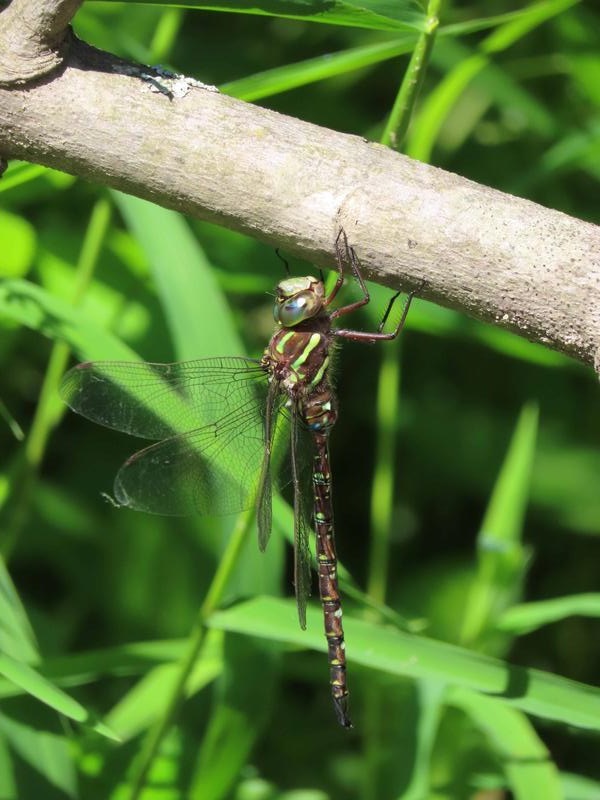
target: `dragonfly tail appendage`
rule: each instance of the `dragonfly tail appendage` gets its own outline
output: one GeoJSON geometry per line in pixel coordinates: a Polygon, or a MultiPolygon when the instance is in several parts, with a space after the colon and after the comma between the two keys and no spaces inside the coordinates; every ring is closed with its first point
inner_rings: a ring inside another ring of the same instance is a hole
{"type": "Polygon", "coordinates": [[[337,719],[340,725],[345,728],[352,728],[353,726],[348,714],[348,709],[349,705],[348,698],[348,692],[344,696],[340,697],[333,696],[334,707],[337,719]]]}

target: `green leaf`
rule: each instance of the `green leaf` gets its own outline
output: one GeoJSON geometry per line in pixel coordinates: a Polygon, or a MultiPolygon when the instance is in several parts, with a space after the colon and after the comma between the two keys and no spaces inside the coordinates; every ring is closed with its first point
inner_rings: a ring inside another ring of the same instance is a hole
{"type": "Polygon", "coordinates": [[[516,634],[525,634],[549,624],[559,621],[571,616],[600,617],[600,593],[584,593],[541,601],[519,604],[505,610],[497,621],[496,627],[500,630],[516,634]]]}
{"type": "Polygon", "coordinates": [[[472,80],[490,64],[490,56],[508,48],[525,36],[531,30],[575,4],[579,0],[546,0],[548,1],[526,6],[516,17],[500,26],[486,37],[480,44],[477,51],[463,60],[452,69],[429,95],[411,129],[407,153],[413,157],[423,161],[429,161],[435,143],[446,118],[472,80]]]}
{"type": "Polygon", "coordinates": [[[31,164],[24,162],[12,161],[0,181],[0,193],[5,192],[9,192],[14,189],[33,182],[40,181],[47,183],[49,188],[54,190],[72,185],[76,179],[74,176],[36,164],[31,164]]]}
{"type": "Polygon", "coordinates": [[[34,633],[28,619],[27,615],[5,565],[4,561],[0,556],[0,651],[20,661],[31,663],[38,659],[37,646],[34,633]]]}
{"type": "Polygon", "coordinates": [[[77,722],[88,725],[103,736],[116,740],[118,737],[103,723],[94,721],[92,715],[79,703],[27,665],[12,658],[0,652],[0,674],[30,695],[64,715],[77,722]]]}
{"type": "MultiPolygon", "coordinates": [[[[178,662],[158,665],[150,671],[124,695],[105,718],[107,725],[116,732],[122,742],[128,741],[146,729],[165,713],[169,701],[180,674],[180,667],[178,662]]],[[[215,680],[223,669],[221,641],[222,635],[215,636],[213,630],[205,643],[187,683],[185,695],[188,699],[215,680]]]]}
{"type": "Polygon", "coordinates": [[[4,736],[10,747],[18,756],[51,785],[63,792],[69,797],[77,797],[77,775],[69,741],[66,737],[34,728],[11,719],[0,713],[0,733],[4,736]]]}
{"type": "Polygon", "coordinates": [[[569,773],[561,772],[561,782],[564,800],[597,800],[600,795],[600,782],[587,777],[569,773]]]}
{"type": "MultiPolygon", "coordinates": [[[[280,17],[305,21],[379,30],[402,30],[407,29],[422,30],[425,24],[425,16],[418,3],[413,0],[363,0],[359,3],[340,0],[264,0],[259,4],[253,5],[233,0],[222,0],[215,2],[202,2],[202,0],[187,0],[187,2],[177,2],[178,7],[217,11],[280,17]]],[[[164,0],[144,0],[145,4],[165,4],[164,0]]]]}
{"type": "Polygon", "coordinates": [[[46,172],[46,167],[39,165],[35,165],[24,162],[15,162],[10,163],[9,167],[3,175],[0,184],[0,192],[5,192],[17,186],[35,179],[46,172]]]}
{"type": "Polygon", "coordinates": [[[9,748],[5,738],[0,735],[0,796],[5,800],[19,800],[19,795],[16,783],[15,773],[15,765],[9,748]]]}
{"type": "MultiPolygon", "coordinates": [[[[404,719],[404,708],[396,715],[401,718],[402,728],[400,734],[404,737],[415,737],[415,750],[402,748],[394,760],[394,766],[398,771],[402,770],[410,776],[409,783],[402,792],[402,800],[421,800],[430,795],[431,781],[432,761],[442,715],[446,690],[445,683],[437,680],[420,680],[414,681],[415,707],[408,706],[408,718],[404,719]]],[[[385,697],[385,710],[389,707],[389,701],[385,697]]],[[[403,693],[393,693],[399,695],[402,700],[403,693]]]]}
{"type": "Polygon", "coordinates": [[[16,278],[24,276],[29,270],[32,265],[36,247],[36,232],[32,225],[20,216],[0,210],[0,241],[2,245],[0,252],[0,278],[16,278]]]}
{"type": "Polygon", "coordinates": [[[59,339],[66,341],[82,360],[93,360],[105,358],[119,360],[139,360],[138,356],[130,348],[95,324],[83,310],[74,309],[69,303],[59,299],[32,283],[22,280],[2,280],[0,284],[0,315],[4,315],[54,340],[59,339]]]}
{"type": "Polygon", "coordinates": [[[277,659],[272,647],[265,647],[265,643],[243,637],[228,636],[224,652],[226,669],[216,687],[215,703],[204,738],[200,747],[190,790],[190,797],[217,800],[228,796],[272,710],[274,689],[277,685],[276,667],[277,659]]]}
{"type": "Polygon", "coordinates": [[[462,688],[453,688],[448,692],[447,699],[450,704],[462,710],[481,731],[490,743],[504,771],[515,800],[563,800],[558,770],[551,759],[549,751],[539,737],[532,724],[521,712],[509,707],[499,699],[485,696],[462,688]]]}
{"type": "MultiPolygon", "coordinates": [[[[600,689],[538,670],[518,666],[449,644],[383,627],[345,616],[344,621],[350,669],[353,663],[401,677],[433,679],[498,697],[506,704],[530,714],[584,729],[600,730],[600,689]]],[[[208,621],[210,626],[324,652],[327,646],[322,633],[322,616],[318,608],[310,607],[307,611],[308,630],[298,629],[294,601],[261,597],[214,614],[208,621]]]]}
{"type": "Polygon", "coordinates": [[[519,417],[512,439],[480,528],[478,547],[482,553],[491,552],[505,552],[520,543],[530,488],[530,482],[535,450],[539,414],[537,404],[531,403],[524,406],[519,417]]]}
{"type": "Polygon", "coordinates": [[[388,42],[384,42],[358,47],[335,53],[329,53],[297,63],[289,64],[242,78],[220,86],[220,90],[224,93],[251,102],[281,93],[295,88],[367,67],[409,52],[414,46],[417,37],[411,34],[388,42]]]}
{"type": "MultiPolygon", "coordinates": [[[[187,640],[180,640],[158,640],[150,642],[134,642],[114,647],[73,654],[62,658],[47,659],[38,667],[47,679],[61,686],[79,686],[93,683],[106,676],[122,677],[144,674],[156,666],[180,660],[186,654],[187,640]]],[[[23,693],[21,689],[8,681],[0,679],[0,698],[17,696],[23,693]]],[[[218,652],[214,647],[208,652],[208,641],[205,645],[206,659],[213,661],[218,658],[218,652]]]]}
{"type": "Polygon", "coordinates": [[[518,593],[526,562],[526,555],[521,541],[524,519],[529,497],[538,422],[538,408],[534,403],[524,407],[520,415],[507,453],[483,519],[477,541],[478,559],[478,571],[468,598],[461,637],[463,644],[475,641],[494,625],[497,617],[518,593]]]}
{"type": "Polygon", "coordinates": [[[214,272],[186,220],[179,214],[138,198],[117,192],[111,192],[132,232],[143,248],[150,263],[158,292],[167,318],[178,359],[183,360],[215,355],[240,355],[243,351],[241,341],[233,324],[228,306],[214,276],[214,272]]]}

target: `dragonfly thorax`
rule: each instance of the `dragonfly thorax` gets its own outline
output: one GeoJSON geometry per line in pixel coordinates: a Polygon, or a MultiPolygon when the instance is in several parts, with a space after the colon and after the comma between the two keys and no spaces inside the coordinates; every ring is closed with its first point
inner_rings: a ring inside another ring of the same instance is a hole
{"type": "Polygon", "coordinates": [[[292,327],[319,314],[323,307],[325,294],[324,286],[322,281],[312,276],[301,277],[285,279],[278,284],[276,290],[276,298],[273,312],[275,321],[279,324],[286,327],[292,327]]]}

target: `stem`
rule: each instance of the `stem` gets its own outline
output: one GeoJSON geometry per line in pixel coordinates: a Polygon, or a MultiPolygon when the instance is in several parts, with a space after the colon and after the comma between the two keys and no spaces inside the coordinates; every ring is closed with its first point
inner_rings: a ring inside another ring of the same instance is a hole
{"type": "MultiPolygon", "coordinates": [[[[64,406],[57,402],[57,391],[60,380],[68,362],[70,349],[65,342],[56,342],[53,347],[42,386],[39,401],[25,448],[26,460],[32,468],[37,469],[41,463],[50,432],[63,412],[64,406]]],[[[91,282],[110,223],[112,212],[111,202],[105,197],[101,197],[94,205],[76,268],[75,283],[72,299],[72,306],[79,306],[91,282]]]]}
{"type": "Polygon", "coordinates": [[[417,98],[423,82],[439,23],[439,16],[441,0],[430,0],[427,11],[428,17],[427,29],[421,34],[414,49],[407,69],[380,141],[385,144],[399,151],[402,147],[410,122],[417,98]]]}
{"type": "Polygon", "coordinates": [[[400,344],[399,340],[386,347],[384,352],[378,380],[377,395],[376,465],[371,495],[371,546],[367,592],[376,603],[384,604],[386,597],[390,543],[390,537],[395,479],[396,433],[396,421],[399,411],[400,367],[400,344]]]}

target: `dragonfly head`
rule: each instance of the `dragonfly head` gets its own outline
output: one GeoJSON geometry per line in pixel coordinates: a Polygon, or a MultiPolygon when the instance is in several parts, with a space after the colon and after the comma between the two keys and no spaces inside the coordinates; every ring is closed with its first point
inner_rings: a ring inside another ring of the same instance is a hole
{"type": "Polygon", "coordinates": [[[323,282],[312,276],[289,278],[278,283],[276,290],[276,298],[273,312],[276,323],[286,327],[292,327],[306,320],[316,316],[323,309],[325,293],[323,282]]]}

